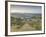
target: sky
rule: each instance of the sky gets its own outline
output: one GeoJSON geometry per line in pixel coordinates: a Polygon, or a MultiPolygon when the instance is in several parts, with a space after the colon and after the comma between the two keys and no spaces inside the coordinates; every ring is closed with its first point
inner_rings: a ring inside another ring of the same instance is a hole
{"type": "Polygon", "coordinates": [[[11,5],[10,9],[11,13],[41,13],[41,6],[29,6],[25,5],[27,6],[21,5],[11,5]]]}

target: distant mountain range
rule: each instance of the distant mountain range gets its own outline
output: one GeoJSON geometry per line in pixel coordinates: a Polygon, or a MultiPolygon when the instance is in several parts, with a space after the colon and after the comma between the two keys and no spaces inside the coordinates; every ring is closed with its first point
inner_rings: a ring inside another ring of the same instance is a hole
{"type": "Polygon", "coordinates": [[[11,13],[11,16],[16,17],[28,17],[37,16],[41,16],[41,14],[39,13],[11,13]]]}

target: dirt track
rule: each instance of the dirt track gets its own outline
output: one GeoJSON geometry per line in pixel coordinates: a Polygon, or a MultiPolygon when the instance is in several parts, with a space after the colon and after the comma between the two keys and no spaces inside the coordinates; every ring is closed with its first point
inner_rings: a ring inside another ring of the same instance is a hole
{"type": "Polygon", "coordinates": [[[16,29],[14,25],[12,28],[12,31],[15,32],[26,31],[30,31],[35,30],[35,29],[31,27],[28,23],[25,23],[20,29],[16,29]]]}
{"type": "Polygon", "coordinates": [[[27,31],[36,30],[30,26],[30,25],[26,23],[18,30],[21,31],[27,31]]]}

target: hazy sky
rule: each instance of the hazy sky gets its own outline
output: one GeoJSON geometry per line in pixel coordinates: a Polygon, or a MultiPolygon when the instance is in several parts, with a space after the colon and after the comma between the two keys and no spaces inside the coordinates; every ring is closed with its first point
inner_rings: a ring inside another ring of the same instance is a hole
{"type": "Polygon", "coordinates": [[[11,13],[41,13],[41,7],[39,6],[28,6],[16,5],[11,5],[11,13]]]}

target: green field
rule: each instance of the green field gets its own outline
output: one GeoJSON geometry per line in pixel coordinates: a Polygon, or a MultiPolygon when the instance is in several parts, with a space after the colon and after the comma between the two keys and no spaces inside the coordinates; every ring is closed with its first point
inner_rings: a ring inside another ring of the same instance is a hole
{"type": "Polygon", "coordinates": [[[21,18],[11,16],[11,32],[15,32],[26,31],[38,31],[42,29],[42,20],[41,16],[31,16],[33,17],[29,19],[23,18],[25,17],[21,18]]]}

